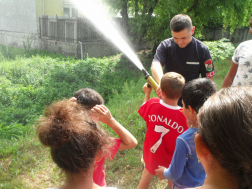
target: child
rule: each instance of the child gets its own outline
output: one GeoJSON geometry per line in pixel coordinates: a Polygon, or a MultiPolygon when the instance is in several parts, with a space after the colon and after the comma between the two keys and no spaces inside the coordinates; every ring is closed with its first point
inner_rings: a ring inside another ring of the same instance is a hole
{"type": "Polygon", "coordinates": [[[161,179],[171,179],[174,185],[172,189],[185,188],[192,188],[203,185],[206,175],[204,169],[201,164],[198,160],[196,156],[195,146],[194,141],[194,134],[198,132],[198,127],[197,114],[200,108],[208,98],[218,90],[215,84],[212,80],[205,78],[199,78],[186,83],[182,91],[183,109],[184,114],[187,119],[187,124],[189,129],[178,137],[176,141],[176,146],[172,161],[168,169],[160,165],[156,171],[156,175],[161,179]]]}
{"type": "Polygon", "coordinates": [[[38,120],[37,134],[42,144],[50,148],[50,153],[53,160],[62,171],[66,174],[66,178],[63,183],[63,185],[53,189],[74,189],[87,188],[98,189],[102,188],[113,189],[110,187],[100,187],[95,184],[93,180],[93,173],[95,166],[95,161],[99,160],[103,154],[109,154],[108,150],[111,145],[111,141],[105,131],[97,124],[92,121],[89,110],[84,109],[76,102],[68,100],[64,100],[51,104],[46,110],[43,117],[38,120]]]}
{"type": "Polygon", "coordinates": [[[102,97],[99,93],[92,89],[88,88],[83,88],[75,92],[74,96],[77,100],[77,102],[81,104],[84,108],[91,110],[95,105],[99,105],[104,104],[104,101],[102,97]]]}
{"type": "Polygon", "coordinates": [[[203,185],[200,189],[252,189],[252,168],[251,164],[252,158],[252,87],[231,87],[229,88],[223,89],[213,95],[205,102],[198,115],[199,125],[199,132],[195,137],[195,141],[197,156],[201,162],[206,172],[207,176],[203,185]]]}
{"type": "MultiPolygon", "coordinates": [[[[233,86],[251,86],[252,79],[251,72],[252,52],[252,40],[247,40],[239,44],[234,53],[232,59],[232,63],[230,69],[227,74],[223,82],[223,84],[222,88],[228,87],[232,85],[233,86]]],[[[250,32],[252,35],[252,16],[251,14],[250,23],[250,32]]]]}
{"type": "MultiPolygon", "coordinates": [[[[114,130],[118,135],[120,139],[114,138],[110,138],[115,142],[114,146],[110,150],[110,154],[109,159],[113,159],[118,150],[122,150],[134,148],[137,144],[137,140],[136,139],[132,134],[113,118],[109,110],[103,105],[104,101],[100,94],[95,91],[95,90],[87,88],[85,88],[78,90],[74,95],[74,96],[77,100],[77,102],[87,109],[91,110],[93,113],[93,118],[94,122],[98,117],[98,120],[106,124],[114,130]]],[[[105,156],[103,156],[100,161],[96,161],[95,165],[95,169],[93,173],[93,179],[96,184],[100,186],[104,186],[106,185],[105,178],[105,172],[104,168],[105,156]]]]}
{"type": "Polygon", "coordinates": [[[186,119],[183,113],[182,108],[177,105],[179,97],[180,98],[182,89],[185,84],[185,79],[180,74],[173,72],[168,72],[162,77],[160,85],[161,90],[161,94],[162,100],[155,97],[149,100],[151,89],[144,85],[143,90],[145,94],[144,103],[138,111],[143,118],[146,122],[147,128],[143,150],[143,158],[145,165],[140,182],[138,188],[140,189],[144,189],[148,188],[150,181],[155,174],[155,171],[158,167],[158,165],[168,166],[170,164],[174,151],[175,147],[175,143],[177,136],[187,130],[186,119]]]}

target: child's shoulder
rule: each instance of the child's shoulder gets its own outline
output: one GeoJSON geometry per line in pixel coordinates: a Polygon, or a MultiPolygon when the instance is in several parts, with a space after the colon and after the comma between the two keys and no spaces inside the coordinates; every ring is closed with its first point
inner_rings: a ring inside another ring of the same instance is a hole
{"type": "Polygon", "coordinates": [[[191,140],[193,136],[196,136],[194,135],[198,132],[198,128],[188,128],[185,132],[178,136],[178,138],[186,140],[191,140]]]}
{"type": "Polygon", "coordinates": [[[156,97],[154,97],[150,99],[145,103],[143,103],[149,105],[154,104],[160,104],[160,99],[156,97]]]}
{"type": "Polygon", "coordinates": [[[170,105],[166,103],[162,100],[160,99],[159,103],[160,101],[160,105],[161,105],[165,107],[169,110],[175,110],[180,112],[182,117],[183,115],[184,117],[183,108],[179,106],[176,106],[170,105]]]}
{"type": "Polygon", "coordinates": [[[183,111],[183,107],[180,107],[179,111],[184,115],[183,111]]]}
{"type": "Polygon", "coordinates": [[[160,98],[156,97],[154,97],[149,100],[147,101],[150,102],[160,102],[160,98]]]}

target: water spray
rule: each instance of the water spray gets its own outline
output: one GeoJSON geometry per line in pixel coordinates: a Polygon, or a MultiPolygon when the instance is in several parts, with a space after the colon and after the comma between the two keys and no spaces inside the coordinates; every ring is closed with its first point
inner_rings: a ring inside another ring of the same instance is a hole
{"type": "Polygon", "coordinates": [[[105,36],[109,39],[126,55],[127,55],[130,60],[142,71],[145,76],[145,78],[150,86],[156,91],[158,85],[156,82],[144,68],[134,52],[132,50],[126,42],[121,36],[112,23],[105,10],[104,9],[102,4],[100,0],[72,0],[75,6],[85,17],[89,19],[98,30],[105,36]]]}

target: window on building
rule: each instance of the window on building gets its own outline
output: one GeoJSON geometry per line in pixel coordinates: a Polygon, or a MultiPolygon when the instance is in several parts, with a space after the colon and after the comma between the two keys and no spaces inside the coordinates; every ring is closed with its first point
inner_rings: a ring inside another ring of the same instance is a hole
{"type": "Polygon", "coordinates": [[[78,17],[78,10],[75,8],[74,7],[72,3],[68,2],[64,2],[63,5],[63,16],[68,17],[78,17]]]}
{"type": "Polygon", "coordinates": [[[78,10],[76,8],[72,8],[72,17],[78,17],[78,10]]]}
{"type": "Polygon", "coordinates": [[[68,17],[70,17],[70,8],[63,7],[63,16],[68,17]]]}

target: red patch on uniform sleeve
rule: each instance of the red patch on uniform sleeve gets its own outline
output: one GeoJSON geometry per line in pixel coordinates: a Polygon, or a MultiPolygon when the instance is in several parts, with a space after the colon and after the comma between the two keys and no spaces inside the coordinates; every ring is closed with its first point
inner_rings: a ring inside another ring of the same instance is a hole
{"type": "Polygon", "coordinates": [[[215,71],[213,69],[213,71],[206,74],[207,78],[210,78],[214,76],[215,75],[215,71]]]}

